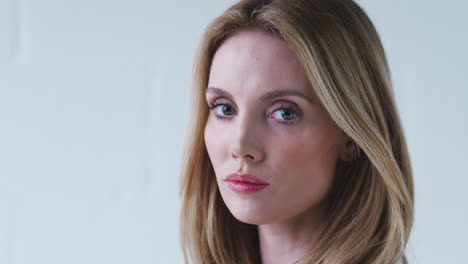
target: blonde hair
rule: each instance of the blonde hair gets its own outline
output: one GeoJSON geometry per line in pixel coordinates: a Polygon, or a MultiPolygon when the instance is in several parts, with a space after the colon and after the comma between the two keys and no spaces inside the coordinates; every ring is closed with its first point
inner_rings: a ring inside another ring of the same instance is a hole
{"type": "Polygon", "coordinates": [[[193,108],[181,173],[181,193],[182,201],[180,231],[182,248],[186,264],[191,259],[195,263],[261,263],[257,226],[243,223],[234,218],[225,205],[218,189],[214,171],[204,143],[204,129],[208,115],[205,96],[212,59],[217,49],[225,39],[237,32],[250,29],[263,30],[285,41],[296,55],[303,66],[313,88],[322,104],[338,127],[355,142],[362,154],[354,161],[338,164],[331,194],[328,221],[315,247],[296,263],[350,264],[355,263],[380,263],[384,264],[407,263],[405,251],[413,221],[414,192],[412,175],[406,143],[394,100],[388,65],[385,53],[376,30],[365,12],[351,0],[245,0],[233,5],[207,27],[200,44],[195,63],[194,73],[193,108]]]}

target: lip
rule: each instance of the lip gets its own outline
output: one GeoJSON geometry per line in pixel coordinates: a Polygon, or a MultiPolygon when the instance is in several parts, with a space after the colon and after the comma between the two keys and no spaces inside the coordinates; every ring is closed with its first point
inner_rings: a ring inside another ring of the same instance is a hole
{"type": "Polygon", "coordinates": [[[232,191],[243,194],[245,194],[257,192],[265,188],[270,184],[252,175],[247,174],[243,174],[233,173],[228,176],[225,180],[232,191]]]}

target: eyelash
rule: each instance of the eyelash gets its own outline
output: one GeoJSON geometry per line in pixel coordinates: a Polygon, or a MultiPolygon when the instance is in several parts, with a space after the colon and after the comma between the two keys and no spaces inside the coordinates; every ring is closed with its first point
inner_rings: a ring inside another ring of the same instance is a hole
{"type": "MultiPolygon", "coordinates": [[[[281,105],[277,107],[271,112],[274,113],[279,110],[286,110],[290,111],[294,114],[296,115],[293,119],[287,120],[285,120],[279,123],[290,124],[295,123],[299,117],[300,118],[302,116],[302,112],[296,108],[294,107],[290,107],[283,105],[285,104],[279,104],[281,105]]],[[[217,100],[213,101],[210,101],[208,106],[210,111],[211,111],[217,107],[220,106],[226,105],[234,109],[235,112],[235,109],[229,103],[220,101],[221,100],[217,100]]],[[[220,116],[215,114],[215,118],[226,121],[230,119],[229,117],[220,116]]]]}

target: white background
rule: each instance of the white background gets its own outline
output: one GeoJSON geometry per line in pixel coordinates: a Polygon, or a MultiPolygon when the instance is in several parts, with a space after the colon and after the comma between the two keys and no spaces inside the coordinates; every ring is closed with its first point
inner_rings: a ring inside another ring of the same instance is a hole
{"type": "MultiPolygon", "coordinates": [[[[0,0],[0,264],[147,263],[183,263],[178,241],[178,218],[179,214],[178,179],[186,125],[190,115],[188,95],[194,52],[202,32],[207,24],[235,1],[74,0],[0,0]]],[[[466,170],[468,94],[467,89],[468,5],[466,1],[404,0],[360,0],[359,2],[368,13],[381,35],[390,63],[398,105],[409,145],[416,187],[416,205],[415,224],[407,251],[412,264],[467,263],[468,208],[468,174],[466,170]]]]}

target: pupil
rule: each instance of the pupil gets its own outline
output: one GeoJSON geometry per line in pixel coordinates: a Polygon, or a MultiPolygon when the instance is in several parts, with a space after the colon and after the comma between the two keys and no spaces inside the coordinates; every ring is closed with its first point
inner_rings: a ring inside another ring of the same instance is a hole
{"type": "Polygon", "coordinates": [[[222,109],[223,113],[227,115],[231,114],[229,113],[231,112],[227,110],[229,110],[229,106],[225,105],[224,105],[222,109]]]}
{"type": "Polygon", "coordinates": [[[290,110],[284,110],[283,108],[282,112],[283,116],[285,119],[289,119],[292,118],[292,112],[288,111],[290,110]]]}

